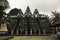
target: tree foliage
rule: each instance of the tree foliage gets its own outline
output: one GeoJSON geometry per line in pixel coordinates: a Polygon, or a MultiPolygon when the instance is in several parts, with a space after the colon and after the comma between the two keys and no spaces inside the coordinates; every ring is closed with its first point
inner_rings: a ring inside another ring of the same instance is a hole
{"type": "Polygon", "coordinates": [[[4,7],[3,8],[4,11],[6,9],[9,8],[9,4],[7,0],[0,0],[0,6],[4,7]]]}
{"type": "Polygon", "coordinates": [[[4,12],[6,8],[7,9],[9,6],[9,4],[7,0],[0,0],[0,25],[2,21],[3,23],[2,19],[3,21],[2,17],[4,17],[6,13],[4,12]]]}
{"type": "Polygon", "coordinates": [[[55,11],[56,12],[52,12],[52,13],[54,17],[52,20],[54,24],[55,23],[59,21],[60,21],[60,13],[59,13],[55,11]]]}

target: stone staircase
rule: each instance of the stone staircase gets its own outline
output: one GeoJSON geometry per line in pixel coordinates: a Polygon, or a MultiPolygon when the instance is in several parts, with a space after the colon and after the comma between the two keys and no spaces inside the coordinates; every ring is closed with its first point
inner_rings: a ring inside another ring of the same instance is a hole
{"type": "Polygon", "coordinates": [[[13,38],[13,36],[0,36],[0,40],[7,40],[13,38]]]}

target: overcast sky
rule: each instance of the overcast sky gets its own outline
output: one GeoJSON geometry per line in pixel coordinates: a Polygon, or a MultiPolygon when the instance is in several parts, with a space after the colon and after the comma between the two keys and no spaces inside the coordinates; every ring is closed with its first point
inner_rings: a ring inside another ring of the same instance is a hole
{"type": "Polygon", "coordinates": [[[50,11],[55,11],[55,10],[59,12],[60,12],[60,0],[8,0],[10,5],[11,10],[12,8],[16,8],[20,9],[21,8],[24,13],[27,7],[28,5],[33,13],[33,11],[35,11],[33,10],[37,8],[40,13],[49,14],[52,12],[50,11]]]}

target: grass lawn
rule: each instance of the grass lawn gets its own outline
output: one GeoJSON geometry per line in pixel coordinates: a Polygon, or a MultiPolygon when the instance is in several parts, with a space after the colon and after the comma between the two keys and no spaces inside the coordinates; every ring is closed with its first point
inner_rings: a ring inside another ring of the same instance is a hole
{"type": "Polygon", "coordinates": [[[9,40],[55,40],[47,36],[16,36],[13,38],[9,40]]]}

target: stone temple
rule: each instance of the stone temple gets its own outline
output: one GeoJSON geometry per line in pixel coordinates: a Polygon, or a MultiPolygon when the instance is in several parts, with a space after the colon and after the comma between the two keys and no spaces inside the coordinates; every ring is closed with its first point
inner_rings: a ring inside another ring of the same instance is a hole
{"type": "MultiPolygon", "coordinates": [[[[42,24],[41,26],[41,21],[39,20],[44,19],[44,17],[41,15],[39,13],[37,9],[35,9],[34,13],[31,13],[29,6],[28,6],[25,13],[23,13],[21,9],[17,9],[17,8],[11,10],[8,14],[4,21],[7,25],[6,27],[8,28],[6,28],[7,30],[6,34],[9,35],[46,35],[57,34],[58,27],[57,29],[57,27],[53,27],[53,25],[51,25],[51,27],[47,25],[43,26],[42,24]],[[42,16],[43,18],[40,17],[42,16]]],[[[50,24],[49,23],[49,25],[50,25],[50,24]]]]}

